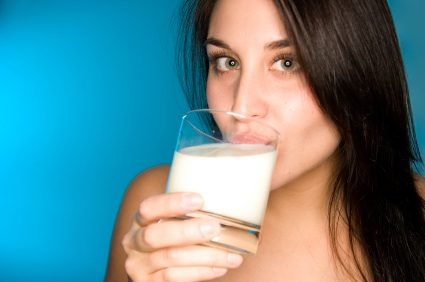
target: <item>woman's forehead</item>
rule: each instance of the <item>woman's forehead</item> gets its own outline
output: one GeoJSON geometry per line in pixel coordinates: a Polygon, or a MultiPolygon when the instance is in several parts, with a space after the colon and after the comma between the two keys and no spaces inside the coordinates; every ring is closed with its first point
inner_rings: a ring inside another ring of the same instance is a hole
{"type": "Polygon", "coordinates": [[[260,44],[287,38],[287,34],[282,19],[278,10],[272,0],[218,0],[215,6],[210,19],[210,23],[208,31],[208,37],[214,37],[229,43],[239,40],[241,44],[246,43],[252,44],[256,42],[260,44]]]}

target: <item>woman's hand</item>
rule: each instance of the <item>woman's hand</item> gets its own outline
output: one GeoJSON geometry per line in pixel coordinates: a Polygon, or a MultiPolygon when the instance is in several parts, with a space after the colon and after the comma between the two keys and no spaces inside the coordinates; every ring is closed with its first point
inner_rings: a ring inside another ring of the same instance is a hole
{"type": "Polygon", "coordinates": [[[172,217],[182,216],[189,212],[193,212],[201,208],[203,201],[199,194],[187,193],[167,193],[147,198],[141,203],[133,221],[132,227],[124,238],[122,244],[128,256],[125,263],[126,271],[133,282],[150,281],[201,281],[216,278],[225,274],[229,268],[236,268],[243,262],[240,255],[209,247],[198,245],[209,240],[220,233],[220,226],[218,222],[206,219],[173,220],[172,217]]]}

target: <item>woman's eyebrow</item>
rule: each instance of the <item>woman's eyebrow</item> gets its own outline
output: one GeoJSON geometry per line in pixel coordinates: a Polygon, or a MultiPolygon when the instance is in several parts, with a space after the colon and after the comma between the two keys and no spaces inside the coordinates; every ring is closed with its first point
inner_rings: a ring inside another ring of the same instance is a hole
{"type": "Polygon", "coordinates": [[[204,43],[204,46],[211,45],[212,45],[226,49],[231,50],[230,46],[223,41],[215,38],[214,37],[210,37],[209,39],[208,37],[204,43]]]}
{"type": "Polygon", "coordinates": [[[289,39],[283,39],[281,40],[273,41],[265,45],[265,49],[277,49],[289,47],[293,44],[292,43],[289,39]]]}
{"type": "MultiPolygon", "coordinates": [[[[280,39],[282,40],[278,40],[270,42],[266,44],[265,45],[265,49],[277,49],[289,47],[293,44],[292,43],[289,39],[280,39]]],[[[231,50],[230,46],[222,40],[213,37],[212,37],[205,39],[204,46],[211,45],[226,49],[231,50]]]]}

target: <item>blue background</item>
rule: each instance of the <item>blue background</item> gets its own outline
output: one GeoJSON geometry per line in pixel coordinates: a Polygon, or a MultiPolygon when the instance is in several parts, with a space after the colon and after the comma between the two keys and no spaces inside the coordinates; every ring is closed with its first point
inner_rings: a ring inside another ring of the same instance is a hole
{"type": "MultiPolygon", "coordinates": [[[[187,109],[177,81],[174,66],[174,50],[177,1],[162,0],[150,1],[106,1],[0,0],[0,281],[101,281],[103,278],[114,219],[124,192],[132,178],[145,168],[171,160],[180,117],[187,109]]],[[[421,0],[389,1],[395,17],[407,69],[418,136],[423,153],[425,148],[425,51],[424,20],[425,2],[421,0]]]]}

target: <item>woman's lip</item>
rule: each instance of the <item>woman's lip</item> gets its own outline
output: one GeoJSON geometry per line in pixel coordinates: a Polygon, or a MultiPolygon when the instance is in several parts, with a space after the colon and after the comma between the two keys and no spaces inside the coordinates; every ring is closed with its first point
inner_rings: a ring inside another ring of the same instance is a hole
{"type": "Polygon", "coordinates": [[[261,137],[260,137],[247,134],[239,134],[241,135],[236,135],[231,137],[230,139],[230,143],[237,144],[268,144],[271,142],[261,137]]]}

